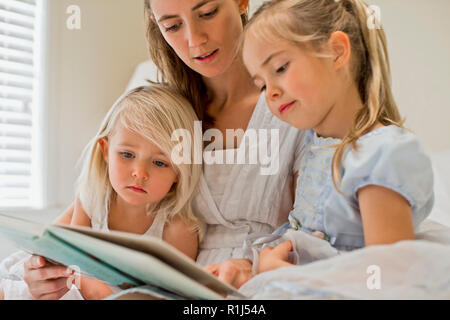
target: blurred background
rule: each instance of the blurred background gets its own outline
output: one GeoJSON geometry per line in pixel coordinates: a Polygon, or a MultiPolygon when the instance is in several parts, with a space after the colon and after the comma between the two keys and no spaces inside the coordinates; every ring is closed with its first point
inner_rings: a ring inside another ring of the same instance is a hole
{"type": "MultiPolygon", "coordinates": [[[[31,12],[35,19],[34,36],[27,40],[33,47],[33,85],[28,93],[32,99],[32,132],[31,148],[27,149],[31,163],[29,173],[31,181],[27,187],[27,195],[31,195],[27,201],[9,202],[0,194],[0,211],[12,213],[41,221],[49,222],[71,203],[75,197],[74,184],[79,171],[76,164],[83,148],[97,130],[103,117],[116,99],[127,89],[142,82],[143,77],[155,78],[154,70],[148,60],[143,13],[143,0],[0,0],[0,29],[6,28],[10,17],[22,12],[31,12]]],[[[450,153],[450,39],[448,35],[450,31],[450,0],[372,0],[367,3],[377,6],[387,37],[392,71],[394,95],[402,113],[407,118],[406,125],[418,135],[428,153],[437,159],[450,159],[442,157],[450,153]]],[[[2,78],[14,64],[8,60],[8,51],[0,51],[0,100],[6,103],[13,81],[8,78],[2,78]]],[[[0,142],[0,179],[13,179],[7,168],[10,164],[1,163],[7,151],[0,142]]],[[[0,105],[0,137],[2,133],[2,126],[13,117],[4,104],[0,105]]],[[[20,34],[22,29],[18,28],[15,32],[0,31],[0,48],[10,36],[20,34]]],[[[0,243],[0,258],[12,250],[9,246],[0,243]]],[[[250,0],[251,12],[264,1],[250,0]]],[[[444,170],[450,170],[444,160],[437,160],[444,170]]],[[[0,182],[0,193],[8,189],[8,184],[0,182]]],[[[450,182],[450,176],[443,182],[447,187],[450,182]]]]}

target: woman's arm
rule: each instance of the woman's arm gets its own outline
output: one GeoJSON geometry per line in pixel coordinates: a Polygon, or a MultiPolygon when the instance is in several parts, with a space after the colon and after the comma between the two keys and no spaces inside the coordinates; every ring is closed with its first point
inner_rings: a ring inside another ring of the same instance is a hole
{"type": "Polygon", "coordinates": [[[406,199],[398,193],[390,189],[375,185],[368,185],[358,190],[358,198],[363,226],[365,242],[366,246],[372,245],[391,244],[398,241],[415,239],[414,230],[410,205],[406,199]]]}
{"type": "Polygon", "coordinates": [[[170,244],[189,257],[195,261],[198,253],[198,233],[192,230],[192,226],[185,222],[178,216],[176,216],[168,223],[166,225],[163,232],[163,240],[170,244]]]}

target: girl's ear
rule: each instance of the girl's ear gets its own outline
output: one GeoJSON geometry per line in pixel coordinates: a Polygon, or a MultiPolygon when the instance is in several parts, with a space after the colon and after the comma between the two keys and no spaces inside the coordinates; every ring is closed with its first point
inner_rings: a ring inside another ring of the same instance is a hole
{"type": "Polygon", "coordinates": [[[107,138],[102,138],[98,140],[98,143],[100,147],[103,157],[106,163],[108,163],[108,142],[107,138]]]}
{"type": "Polygon", "coordinates": [[[328,41],[328,47],[334,60],[333,65],[336,71],[340,69],[349,62],[351,54],[351,47],[350,40],[348,36],[345,32],[337,31],[332,33],[328,41]]]}
{"type": "Polygon", "coordinates": [[[245,13],[247,10],[249,6],[249,0],[239,0],[239,7],[240,13],[241,15],[245,13]]]}

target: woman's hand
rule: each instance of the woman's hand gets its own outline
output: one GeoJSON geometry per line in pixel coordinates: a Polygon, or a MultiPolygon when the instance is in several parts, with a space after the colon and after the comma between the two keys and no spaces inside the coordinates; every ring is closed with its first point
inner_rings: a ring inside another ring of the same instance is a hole
{"type": "Polygon", "coordinates": [[[281,243],[274,248],[270,247],[267,247],[261,250],[259,257],[258,269],[258,273],[260,273],[276,269],[285,266],[292,266],[292,264],[288,262],[289,258],[289,254],[293,249],[292,243],[288,240],[281,243]]]}
{"type": "Polygon", "coordinates": [[[39,300],[55,300],[59,299],[63,296],[70,290],[72,282],[67,279],[73,275],[73,271],[64,266],[55,265],[45,260],[43,257],[34,255],[24,263],[24,280],[28,286],[30,292],[33,298],[39,300]]]}
{"type": "Polygon", "coordinates": [[[209,272],[216,276],[221,280],[235,287],[235,288],[239,288],[253,276],[252,269],[252,264],[250,260],[246,259],[232,259],[223,262],[206,266],[204,269],[209,272]]]}
{"type": "MultiPolygon", "coordinates": [[[[54,300],[59,299],[68,292],[71,286],[66,282],[73,272],[64,266],[57,266],[45,260],[45,258],[35,255],[34,255],[24,263],[24,280],[31,294],[34,299],[39,299],[54,300]]],[[[74,210],[74,203],[72,203],[53,223],[66,224],[70,224],[74,210]]]]}

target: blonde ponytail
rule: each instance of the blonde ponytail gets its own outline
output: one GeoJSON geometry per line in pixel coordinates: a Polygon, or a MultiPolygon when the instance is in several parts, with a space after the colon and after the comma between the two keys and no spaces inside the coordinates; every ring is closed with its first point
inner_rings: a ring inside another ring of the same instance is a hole
{"type": "Polygon", "coordinates": [[[362,0],[340,0],[341,4],[345,10],[351,14],[357,20],[361,34],[361,39],[364,46],[359,58],[359,68],[356,78],[358,84],[359,90],[364,106],[358,113],[354,122],[353,128],[337,147],[332,162],[332,174],[334,186],[338,189],[337,184],[341,182],[341,174],[339,169],[345,152],[350,145],[357,151],[357,139],[370,131],[378,121],[384,125],[388,125],[393,124],[398,126],[402,126],[403,122],[392,94],[391,87],[391,75],[389,59],[387,49],[387,42],[385,33],[380,23],[372,24],[369,27],[370,19],[373,17],[371,8],[362,0]]]}

